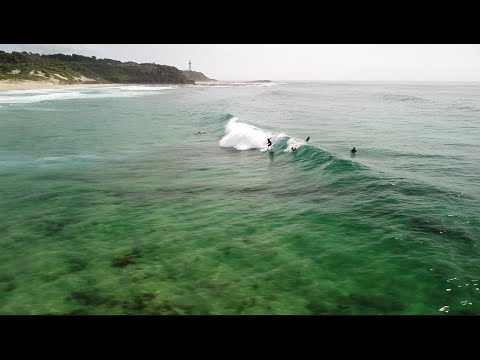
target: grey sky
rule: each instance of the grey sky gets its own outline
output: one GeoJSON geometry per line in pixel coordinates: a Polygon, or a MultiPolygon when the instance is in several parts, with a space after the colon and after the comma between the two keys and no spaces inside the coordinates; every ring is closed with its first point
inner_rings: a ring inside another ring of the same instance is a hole
{"type": "Polygon", "coordinates": [[[258,80],[262,79],[279,80],[402,80],[429,81],[433,80],[450,81],[480,81],[480,45],[456,44],[449,45],[368,44],[264,44],[142,44],[0,44],[0,51],[25,51],[45,54],[58,53],[72,54],[73,53],[100,58],[108,58],[124,61],[147,62],[174,66],[182,70],[188,68],[188,60],[192,60],[192,70],[201,71],[208,77],[220,80],[258,80]]]}

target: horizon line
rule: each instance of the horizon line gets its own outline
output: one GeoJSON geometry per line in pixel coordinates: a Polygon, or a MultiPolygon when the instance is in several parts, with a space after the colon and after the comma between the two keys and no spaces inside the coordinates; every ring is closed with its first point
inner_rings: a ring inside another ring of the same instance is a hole
{"type": "Polygon", "coordinates": [[[257,78],[257,79],[241,79],[231,80],[233,79],[225,80],[221,80],[217,79],[214,81],[223,82],[221,81],[229,82],[238,81],[236,82],[245,81],[285,81],[285,82],[292,81],[300,82],[301,81],[326,81],[347,82],[351,82],[355,81],[362,82],[373,82],[377,81],[394,82],[480,82],[480,78],[479,80],[410,80],[380,79],[370,80],[360,79],[362,80],[354,79],[345,80],[335,79],[277,79],[261,79],[257,78]]]}

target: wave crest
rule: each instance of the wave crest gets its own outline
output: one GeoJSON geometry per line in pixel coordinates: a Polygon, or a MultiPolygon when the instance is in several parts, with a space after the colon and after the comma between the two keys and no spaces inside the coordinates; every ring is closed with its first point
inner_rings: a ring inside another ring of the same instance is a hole
{"type": "Polygon", "coordinates": [[[225,127],[225,136],[219,141],[219,145],[223,147],[232,147],[238,150],[248,150],[257,148],[263,150],[267,150],[267,139],[271,138],[273,147],[286,135],[282,134],[276,134],[239,121],[236,117],[232,117],[225,127]]]}

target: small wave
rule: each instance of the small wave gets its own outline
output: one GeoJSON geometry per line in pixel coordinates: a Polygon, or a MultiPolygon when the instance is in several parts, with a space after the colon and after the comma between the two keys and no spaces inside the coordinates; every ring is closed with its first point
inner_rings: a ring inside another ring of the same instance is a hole
{"type": "Polygon", "coordinates": [[[411,96],[398,94],[388,94],[382,96],[383,99],[389,101],[413,102],[416,103],[428,103],[432,102],[431,100],[415,96],[411,96]]]}
{"type": "Polygon", "coordinates": [[[216,83],[202,83],[195,86],[198,87],[212,87],[216,88],[237,87],[269,87],[279,85],[279,83],[265,83],[257,82],[259,83],[251,82],[220,82],[216,83]]]}
{"type": "Polygon", "coordinates": [[[123,86],[115,87],[118,89],[132,91],[158,91],[175,89],[178,87],[176,86],[141,86],[132,85],[128,86],[123,86]]]}
{"type": "Polygon", "coordinates": [[[160,91],[176,89],[172,86],[121,86],[119,87],[89,88],[63,89],[20,90],[10,91],[5,92],[0,95],[0,104],[18,104],[33,103],[45,101],[53,101],[79,99],[98,98],[132,97],[156,94],[160,91]]]}
{"type": "Polygon", "coordinates": [[[452,105],[445,108],[448,110],[463,110],[476,112],[480,111],[480,109],[476,108],[472,106],[464,105],[452,105]]]}
{"type": "Polygon", "coordinates": [[[27,94],[25,95],[32,94],[42,94],[56,92],[63,90],[61,89],[32,89],[28,90],[11,90],[3,91],[0,93],[0,97],[4,95],[20,95],[27,94]]]}
{"type": "Polygon", "coordinates": [[[58,111],[58,110],[53,108],[35,107],[26,107],[21,110],[30,111],[36,111],[53,112],[58,111]]]}
{"type": "Polygon", "coordinates": [[[292,152],[292,147],[295,147],[297,151],[301,146],[310,145],[306,142],[286,135],[282,133],[276,133],[239,121],[237,117],[231,117],[225,127],[225,136],[219,141],[219,145],[223,147],[232,147],[238,150],[242,150],[259,149],[265,152],[268,148],[267,143],[267,139],[271,139],[272,145],[273,148],[282,149],[286,152],[292,152]]]}
{"type": "Polygon", "coordinates": [[[305,141],[294,138],[282,133],[274,133],[270,131],[261,129],[252,125],[244,123],[233,117],[228,122],[225,127],[225,136],[219,141],[219,145],[223,147],[231,147],[240,150],[260,149],[263,152],[268,151],[266,139],[271,138],[273,151],[284,150],[281,152],[293,154],[292,159],[305,170],[319,170],[328,172],[329,174],[338,173],[347,173],[357,171],[362,171],[368,168],[355,161],[338,156],[305,141]],[[295,151],[291,150],[292,146],[296,147],[295,151]]]}
{"type": "Polygon", "coordinates": [[[236,82],[231,85],[237,86],[248,87],[269,87],[279,85],[276,83],[264,83],[246,82],[236,82]]]}
{"type": "Polygon", "coordinates": [[[88,163],[94,161],[98,161],[103,159],[101,156],[93,154],[69,154],[67,155],[49,156],[39,157],[25,156],[19,155],[11,156],[7,159],[0,159],[0,174],[7,173],[14,169],[33,169],[39,167],[64,166],[73,163],[77,164],[82,163],[88,163]]]}
{"type": "Polygon", "coordinates": [[[32,103],[44,101],[49,100],[62,100],[78,98],[84,97],[83,93],[76,91],[67,92],[44,94],[38,94],[27,96],[0,96],[0,103],[7,104],[32,103]]]}
{"type": "Polygon", "coordinates": [[[195,87],[203,87],[207,88],[211,87],[218,88],[226,88],[230,86],[224,85],[198,85],[195,87]]]}
{"type": "Polygon", "coordinates": [[[101,158],[97,155],[89,154],[68,154],[70,155],[54,156],[49,156],[36,159],[36,162],[44,163],[45,162],[49,163],[52,162],[60,162],[76,160],[94,160],[99,159],[101,158]]]}

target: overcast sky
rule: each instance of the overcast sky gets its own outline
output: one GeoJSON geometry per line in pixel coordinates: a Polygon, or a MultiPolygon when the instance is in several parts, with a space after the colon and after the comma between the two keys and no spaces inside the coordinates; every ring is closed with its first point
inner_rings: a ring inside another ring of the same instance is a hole
{"type": "Polygon", "coordinates": [[[72,54],[72,53],[100,58],[109,58],[122,61],[147,62],[174,66],[183,70],[188,68],[188,61],[192,60],[192,70],[201,71],[208,77],[221,80],[376,80],[429,81],[433,80],[448,81],[480,81],[480,45],[457,44],[449,45],[355,44],[317,44],[178,44],[0,44],[0,49],[7,52],[16,51],[23,51],[47,54],[57,53],[72,54]]]}

